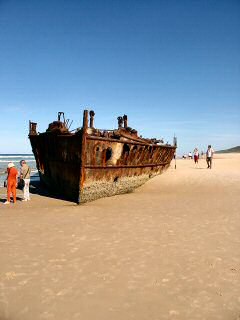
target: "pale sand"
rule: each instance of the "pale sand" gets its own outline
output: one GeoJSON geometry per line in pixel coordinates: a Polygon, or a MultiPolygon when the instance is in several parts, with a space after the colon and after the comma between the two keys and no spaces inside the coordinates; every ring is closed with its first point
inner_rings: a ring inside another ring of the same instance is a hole
{"type": "Polygon", "coordinates": [[[200,160],[200,169],[195,169],[192,160],[177,160],[177,171],[173,166],[166,173],[151,180],[133,193],[99,200],[80,206],[67,202],[33,195],[31,202],[19,203],[7,207],[0,203],[0,260],[0,320],[32,320],[45,319],[68,320],[73,319],[88,320],[133,319],[140,320],[175,319],[240,320],[240,154],[237,155],[218,155],[214,161],[212,170],[207,170],[205,160],[200,160]]]}

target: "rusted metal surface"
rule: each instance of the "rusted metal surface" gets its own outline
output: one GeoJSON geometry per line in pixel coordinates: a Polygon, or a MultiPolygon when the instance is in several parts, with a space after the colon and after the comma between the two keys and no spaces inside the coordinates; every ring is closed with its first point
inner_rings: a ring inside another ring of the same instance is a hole
{"type": "Polygon", "coordinates": [[[37,135],[37,123],[36,123],[29,121],[29,135],[37,135]]]}
{"type": "Polygon", "coordinates": [[[114,130],[99,130],[94,128],[94,111],[89,112],[85,109],[83,119],[83,127],[73,133],[69,131],[68,126],[63,113],[58,113],[58,120],[50,124],[46,132],[37,134],[36,127],[36,123],[30,122],[29,129],[29,136],[41,179],[49,188],[65,198],[72,200],[78,203],[94,200],[98,198],[131,191],[152,177],[161,173],[168,168],[176,150],[176,145],[172,146],[156,139],[146,139],[139,137],[136,130],[128,127],[128,120],[126,114],[122,117],[118,117],[118,129],[114,130]],[[90,117],[90,122],[88,127],[88,113],[90,117]]]}
{"type": "MultiPolygon", "coordinates": [[[[80,172],[80,190],[84,189],[83,188],[84,182],[86,179],[85,171],[86,155],[86,139],[88,123],[88,111],[86,110],[84,110],[83,120],[82,137],[82,148],[81,153],[80,172]]],[[[77,202],[80,203],[81,199],[79,198],[77,202]]],[[[91,121],[93,121],[92,118],[91,121]]]]}

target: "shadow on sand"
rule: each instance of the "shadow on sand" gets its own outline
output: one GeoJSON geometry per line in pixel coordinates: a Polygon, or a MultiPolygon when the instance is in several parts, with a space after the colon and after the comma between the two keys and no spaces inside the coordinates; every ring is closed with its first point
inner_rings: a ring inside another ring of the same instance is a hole
{"type": "Polygon", "coordinates": [[[36,194],[41,196],[50,198],[55,199],[67,201],[71,203],[77,203],[75,202],[65,198],[62,196],[47,189],[48,188],[39,181],[31,181],[30,184],[30,189],[29,187],[30,194],[36,194]]]}
{"type": "MultiPolygon", "coordinates": [[[[4,198],[2,199],[1,197],[0,202],[1,203],[5,203],[6,202],[6,198],[4,198]]],[[[17,202],[18,201],[21,201],[22,199],[22,197],[16,197],[17,202]]],[[[6,196],[7,198],[7,194],[6,192],[6,196]]],[[[12,198],[12,197],[11,196],[11,198],[12,198]]],[[[0,320],[1,320],[1,319],[0,318],[0,320]]]]}

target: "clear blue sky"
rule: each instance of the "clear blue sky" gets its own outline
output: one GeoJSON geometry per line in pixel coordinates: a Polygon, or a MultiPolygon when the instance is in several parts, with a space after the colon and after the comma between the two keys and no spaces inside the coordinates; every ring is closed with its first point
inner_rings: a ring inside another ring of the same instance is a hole
{"type": "Polygon", "coordinates": [[[96,127],[110,129],[117,126],[117,116],[127,114],[129,118],[129,126],[136,128],[144,137],[162,137],[171,143],[174,133],[178,136],[179,153],[188,152],[196,146],[205,151],[207,144],[212,144],[216,150],[240,145],[240,0],[204,0],[200,1],[148,0],[111,0],[107,1],[75,0],[0,0],[0,153],[31,152],[28,136],[28,119],[39,122],[39,131],[45,130],[49,122],[56,118],[57,111],[65,111],[67,118],[74,120],[73,127],[80,127],[82,120],[82,112],[85,107],[96,111],[96,127]]]}

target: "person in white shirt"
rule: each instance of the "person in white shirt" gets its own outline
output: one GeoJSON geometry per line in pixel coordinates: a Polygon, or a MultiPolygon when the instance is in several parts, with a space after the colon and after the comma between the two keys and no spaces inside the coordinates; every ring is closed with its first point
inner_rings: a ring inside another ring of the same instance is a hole
{"type": "Polygon", "coordinates": [[[212,147],[210,146],[212,145],[208,145],[208,148],[206,152],[206,156],[207,168],[210,168],[211,170],[212,166],[212,160],[214,151],[212,147]]]}

